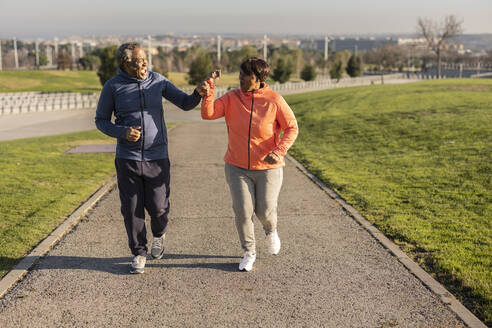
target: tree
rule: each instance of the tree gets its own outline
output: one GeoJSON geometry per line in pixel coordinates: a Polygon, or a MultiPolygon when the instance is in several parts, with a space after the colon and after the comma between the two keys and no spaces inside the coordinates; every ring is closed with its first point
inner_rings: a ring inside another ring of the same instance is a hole
{"type": "Polygon", "coordinates": [[[113,77],[117,73],[117,69],[118,65],[116,57],[117,46],[115,44],[114,46],[110,46],[100,49],[96,52],[99,57],[101,61],[101,64],[98,69],[97,74],[99,78],[101,84],[104,85],[106,81],[113,77]]]}
{"type": "Polygon", "coordinates": [[[227,51],[223,53],[222,63],[222,67],[229,72],[239,71],[239,67],[242,62],[246,59],[251,57],[258,56],[258,48],[248,45],[238,50],[227,51]]]}
{"type": "Polygon", "coordinates": [[[42,66],[46,66],[48,63],[48,59],[46,55],[42,53],[40,53],[39,56],[39,65],[42,66]]]}
{"type": "Polygon", "coordinates": [[[361,76],[363,71],[363,66],[362,59],[359,55],[353,54],[350,58],[347,64],[346,71],[348,75],[352,77],[356,77],[361,76]]]}
{"type": "Polygon", "coordinates": [[[59,51],[57,58],[57,68],[60,70],[64,70],[73,68],[72,67],[72,58],[64,49],[61,51],[59,51]]]}
{"type": "Polygon", "coordinates": [[[283,58],[279,58],[277,61],[276,65],[273,70],[272,79],[278,82],[283,83],[287,82],[289,80],[293,70],[292,64],[290,62],[286,62],[283,58]]]}
{"type": "Polygon", "coordinates": [[[314,66],[310,64],[306,64],[302,70],[301,73],[301,78],[305,81],[311,81],[315,79],[316,77],[316,72],[314,66]]]}
{"type": "Polygon", "coordinates": [[[83,70],[97,70],[100,66],[101,65],[101,61],[100,57],[92,54],[90,54],[79,59],[79,63],[83,70]]]}
{"type": "Polygon", "coordinates": [[[196,57],[196,59],[192,61],[188,74],[188,83],[192,85],[196,85],[204,81],[208,74],[210,72],[213,70],[213,66],[212,61],[208,53],[202,53],[196,57]]]}
{"type": "Polygon", "coordinates": [[[337,59],[333,64],[331,68],[329,73],[331,78],[333,79],[337,79],[337,82],[342,78],[344,69],[343,68],[343,63],[341,59],[337,59]]]}
{"type": "Polygon", "coordinates": [[[441,75],[441,57],[444,45],[449,38],[455,35],[462,33],[463,29],[462,28],[463,21],[459,21],[454,15],[447,15],[439,25],[430,19],[426,18],[419,18],[417,26],[418,33],[425,39],[429,49],[436,54],[437,59],[438,79],[441,75]]]}

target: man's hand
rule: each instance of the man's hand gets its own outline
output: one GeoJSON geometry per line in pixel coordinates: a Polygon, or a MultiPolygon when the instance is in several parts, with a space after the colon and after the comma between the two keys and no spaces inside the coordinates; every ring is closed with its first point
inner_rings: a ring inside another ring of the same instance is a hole
{"type": "Polygon", "coordinates": [[[281,157],[273,152],[271,152],[264,158],[264,162],[268,163],[269,164],[276,164],[280,162],[281,161],[281,157]]]}
{"type": "Polygon", "coordinates": [[[204,97],[204,96],[208,95],[209,91],[210,91],[210,87],[206,81],[204,81],[198,86],[197,86],[196,90],[200,95],[200,96],[204,97]]]}
{"type": "Polygon", "coordinates": [[[132,127],[127,127],[125,136],[128,141],[135,142],[139,140],[141,135],[141,126],[136,126],[132,127]]]}

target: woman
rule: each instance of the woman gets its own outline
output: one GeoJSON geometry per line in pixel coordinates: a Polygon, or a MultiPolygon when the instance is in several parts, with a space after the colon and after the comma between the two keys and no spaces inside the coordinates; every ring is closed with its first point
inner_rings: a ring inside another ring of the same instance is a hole
{"type": "Polygon", "coordinates": [[[228,131],[228,147],[225,157],[225,173],[232,197],[236,226],[242,248],[245,252],[243,260],[239,263],[239,270],[251,271],[256,258],[253,216],[254,212],[262,224],[265,232],[269,252],[274,255],[278,254],[280,247],[280,241],[277,231],[277,203],[283,177],[284,157],[298,135],[297,121],[291,109],[282,97],[268,86],[265,82],[270,70],[269,66],[264,60],[254,57],[241,62],[239,78],[240,88],[231,91],[214,101],[214,79],[220,75],[219,71],[213,72],[207,81],[209,92],[202,100],[201,111],[202,119],[213,120],[224,116],[228,131]],[[280,139],[282,129],[284,133],[280,139]]]}

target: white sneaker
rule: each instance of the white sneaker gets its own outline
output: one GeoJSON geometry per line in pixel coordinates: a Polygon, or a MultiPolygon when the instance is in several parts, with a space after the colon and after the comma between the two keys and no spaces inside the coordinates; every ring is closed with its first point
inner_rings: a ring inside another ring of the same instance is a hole
{"type": "Polygon", "coordinates": [[[160,259],[163,257],[165,248],[164,242],[165,240],[165,234],[164,234],[160,237],[154,237],[152,242],[151,251],[151,257],[154,259],[160,259]]]}
{"type": "Polygon", "coordinates": [[[250,271],[252,270],[254,262],[255,262],[256,258],[256,254],[254,254],[251,252],[245,252],[244,256],[242,260],[239,265],[239,270],[242,271],[244,270],[249,272],[250,271]]]}
{"type": "Polygon", "coordinates": [[[138,255],[133,258],[133,259],[130,270],[130,273],[135,274],[139,274],[144,273],[144,270],[146,262],[146,257],[144,256],[138,255]]]}
{"type": "Polygon", "coordinates": [[[281,245],[278,235],[277,231],[276,230],[266,236],[266,240],[267,244],[268,252],[273,255],[277,255],[279,253],[281,245]]]}

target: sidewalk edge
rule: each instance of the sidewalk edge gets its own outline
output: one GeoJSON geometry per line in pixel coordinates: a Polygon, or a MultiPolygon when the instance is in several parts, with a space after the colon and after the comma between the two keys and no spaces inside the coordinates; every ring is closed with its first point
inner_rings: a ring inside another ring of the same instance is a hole
{"type": "Polygon", "coordinates": [[[464,306],[443,286],[409,257],[394,243],[390,240],[355,209],[334,191],[327,186],[319,179],[306,169],[303,165],[290,155],[285,156],[290,161],[303,173],[308,177],[334,200],[341,205],[343,209],[363,227],[381,244],[391,252],[398,260],[402,264],[430,290],[438,296],[444,304],[450,308],[457,316],[461,320],[470,328],[487,328],[487,326],[481,321],[470,311],[464,306]]]}
{"type": "Polygon", "coordinates": [[[28,272],[43,256],[47,253],[68,233],[78,224],[88,211],[94,207],[100,199],[112,190],[116,184],[116,177],[112,175],[112,178],[101,187],[85,202],[69,215],[67,219],[57,227],[14,267],[0,280],[0,299],[4,297],[28,272]]]}

